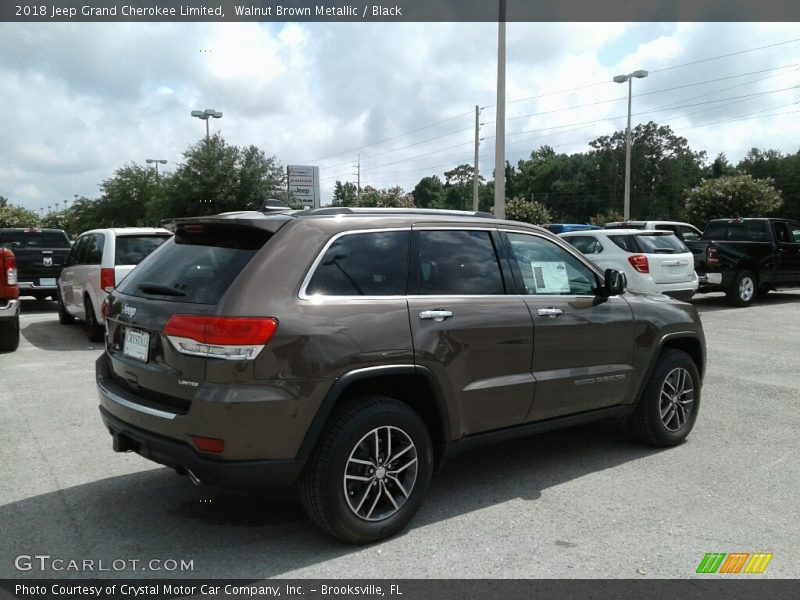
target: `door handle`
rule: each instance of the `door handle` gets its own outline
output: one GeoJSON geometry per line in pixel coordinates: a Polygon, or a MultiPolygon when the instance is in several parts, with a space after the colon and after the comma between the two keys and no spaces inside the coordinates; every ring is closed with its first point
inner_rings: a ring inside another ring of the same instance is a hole
{"type": "Polygon", "coordinates": [[[435,309],[437,310],[424,310],[419,313],[419,318],[422,320],[433,320],[437,322],[441,322],[448,318],[450,318],[454,315],[451,311],[443,310],[435,309]]]}
{"type": "Polygon", "coordinates": [[[563,310],[558,308],[550,307],[546,308],[541,308],[536,311],[539,316],[546,316],[550,318],[556,318],[561,315],[563,315],[563,310]]]}

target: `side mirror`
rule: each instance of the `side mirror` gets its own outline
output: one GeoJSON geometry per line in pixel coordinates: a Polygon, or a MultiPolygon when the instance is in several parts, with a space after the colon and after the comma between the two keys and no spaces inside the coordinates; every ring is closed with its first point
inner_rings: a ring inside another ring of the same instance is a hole
{"type": "Polygon", "coordinates": [[[621,294],[624,290],[627,283],[626,276],[622,273],[613,269],[606,269],[604,275],[604,281],[603,292],[605,296],[613,296],[621,294]]]}

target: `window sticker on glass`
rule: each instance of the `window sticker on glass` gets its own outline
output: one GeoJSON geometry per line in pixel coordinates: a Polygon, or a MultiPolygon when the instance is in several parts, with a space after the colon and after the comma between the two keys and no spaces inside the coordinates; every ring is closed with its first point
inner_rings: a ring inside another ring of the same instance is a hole
{"type": "Polygon", "coordinates": [[[568,294],[570,290],[569,278],[567,272],[566,266],[564,262],[531,262],[530,265],[533,272],[535,289],[537,294],[568,294]]]}

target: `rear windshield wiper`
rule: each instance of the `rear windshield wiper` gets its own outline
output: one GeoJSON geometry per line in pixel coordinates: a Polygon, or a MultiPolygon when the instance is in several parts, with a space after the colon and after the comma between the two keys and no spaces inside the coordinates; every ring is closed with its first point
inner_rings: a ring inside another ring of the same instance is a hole
{"type": "Polygon", "coordinates": [[[170,287],[155,283],[149,282],[142,282],[137,286],[140,291],[149,294],[153,294],[177,296],[182,297],[187,295],[185,293],[170,287]]]}

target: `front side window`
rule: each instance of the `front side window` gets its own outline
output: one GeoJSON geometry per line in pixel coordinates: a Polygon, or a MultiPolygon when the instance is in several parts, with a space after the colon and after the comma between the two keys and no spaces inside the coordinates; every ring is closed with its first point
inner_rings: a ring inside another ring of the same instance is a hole
{"type": "Polygon", "coordinates": [[[318,264],[306,289],[306,295],[345,296],[392,296],[405,295],[410,231],[384,231],[342,235],[331,244],[318,264]]]}
{"type": "Polygon", "coordinates": [[[526,293],[530,295],[593,295],[597,286],[597,279],[593,271],[564,249],[551,241],[534,235],[508,233],[513,258],[516,262],[521,273],[526,293]]]}
{"type": "Polygon", "coordinates": [[[409,293],[423,295],[497,295],[506,293],[495,248],[490,232],[479,230],[422,230],[416,233],[415,273],[416,285],[410,287],[409,293]]]}

